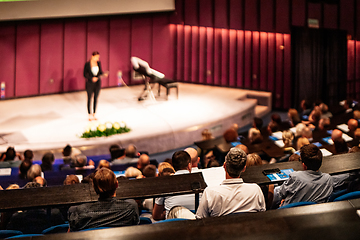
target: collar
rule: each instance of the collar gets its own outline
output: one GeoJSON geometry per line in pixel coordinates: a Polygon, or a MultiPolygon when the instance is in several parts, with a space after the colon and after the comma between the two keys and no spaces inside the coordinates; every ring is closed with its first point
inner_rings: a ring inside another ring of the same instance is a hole
{"type": "Polygon", "coordinates": [[[317,175],[321,175],[322,174],[321,171],[307,170],[304,171],[310,174],[317,175]]]}
{"type": "Polygon", "coordinates": [[[222,180],[224,181],[220,184],[223,185],[237,184],[241,184],[244,183],[242,178],[234,178],[230,179],[228,179],[222,180]]]}
{"type": "Polygon", "coordinates": [[[176,171],[174,175],[185,174],[191,173],[186,169],[184,170],[180,170],[176,171]]]}

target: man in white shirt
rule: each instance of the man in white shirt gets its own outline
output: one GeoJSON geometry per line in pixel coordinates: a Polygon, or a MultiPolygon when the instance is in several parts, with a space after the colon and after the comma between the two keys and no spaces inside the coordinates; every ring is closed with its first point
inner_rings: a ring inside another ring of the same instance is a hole
{"type": "MultiPolygon", "coordinates": [[[[184,195],[173,196],[156,198],[155,203],[153,210],[153,218],[156,220],[161,220],[165,218],[167,219],[170,211],[173,207],[181,206],[187,209],[191,210],[195,210],[195,194],[186,194],[184,195]],[[165,215],[164,214],[164,209],[166,210],[165,215]]],[[[175,175],[191,173],[191,160],[190,156],[187,152],[183,151],[178,151],[173,154],[172,159],[172,163],[175,170],[175,175]]],[[[174,214],[178,216],[173,216],[170,218],[184,218],[184,216],[180,214],[174,214]]]]}
{"type": "Polygon", "coordinates": [[[211,216],[220,216],[242,212],[257,212],[266,210],[266,205],[263,193],[257,184],[244,183],[240,176],[241,172],[245,172],[247,156],[243,150],[236,148],[231,148],[225,158],[224,166],[226,177],[226,179],[218,186],[207,187],[203,192],[199,207],[196,213],[196,218],[203,218],[211,216]]]}

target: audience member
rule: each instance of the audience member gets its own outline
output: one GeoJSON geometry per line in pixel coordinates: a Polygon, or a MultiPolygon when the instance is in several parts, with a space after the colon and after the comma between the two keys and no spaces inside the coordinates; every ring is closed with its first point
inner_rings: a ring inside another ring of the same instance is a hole
{"type": "Polygon", "coordinates": [[[53,153],[49,152],[48,152],[43,155],[42,160],[41,168],[43,172],[46,171],[52,171],[53,169],[53,165],[55,158],[53,153]]]}
{"type": "Polygon", "coordinates": [[[253,166],[262,165],[262,161],[261,157],[257,154],[256,153],[252,153],[247,155],[246,167],[253,166]]]}
{"type": "Polygon", "coordinates": [[[198,155],[198,151],[193,148],[187,148],[183,151],[185,151],[189,154],[191,158],[191,162],[192,168],[191,172],[197,172],[199,171],[198,166],[198,165],[200,161],[200,157],[198,155]]]}
{"type": "Polygon", "coordinates": [[[116,190],[118,186],[118,182],[114,173],[110,170],[106,168],[101,168],[96,173],[93,180],[93,186],[95,191],[99,197],[98,201],[93,203],[87,203],[70,207],[68,213],[69,225],[71,231],[78,231],[90,228],[107,227],[116,227],[133,225],[137,225],[139,222],[139,214],[137,208],[137,203],[133,200],[120,200],[116,198],[116,190]]]}
{"type": "Polygon", "coordinates": [[[351,153],[360,152],[360,150],[359,146],[354,146],[350,148],[348,152],[351,153]]]}
{"type": "Polygon", "coordinates": [[[90,169],[94,169],[95,168],[95,164],[91,159],[88,161],[86,156],[84,154],[80,154],[75,157],[75,159],[74,166],[76,170],[90,169]]]}
{"type": "Polygon", "coordinates": [[[300,156],[298,154],[294,153],[289,157],[289,160],[287,161],[300,161],[300,156]]]}
{"type": "Polygon", "coordinates": [[[139,158],[138,157],[137,168],[142,172],[144,168],[150,164],[150,159],[148,155],[146,154],[141,154],[139,158]]]}
{"type": "Polygon", "coordinates": [[[299,139],[298,137],[297,144],[297,150],[300,150],[302,146],[303,147],[305,145],[311,144],[310,143],[308,139],[304,137],[300,137],[299,139]]]}
{"type": "Polygon", "coordinates": [[[163,162],[159,164],[158,169],[158,176],[160,177],[165,176],[169,176],[175,173],[175,171],[173,167],[170,163],[166,162],[163,162]]]}
{"type": "Polygon", "coordinates": [[[38,176],[32,181],[38,183],[41,187],[45,187],[47,186],[47,182],[43,177],[39,176],[38,176]]]}
{"type": "Polygon", "coordinates": [[[15,149],[12,147],[8,147],[6,151],[7,152],[2,153],[0,157],[0,161],[11,161],[15,160],[15,159],[17,156],[19,160],[22,160],[22,158],[20,154],[18,153],[16,153],[15,149]]]}
{"type": "Polygon", "coordinates": [[[79,179],[76,175],[72,174],[70,175],[68,175],[65,179],[63,185],[71,185],[80,183],[79,179]]]}
{"type": "Polygon", "coordinates": [[[302,111],[300,115],[301,120],[308,120],[308,116],[310,115],[312,106],[311,102],[308,100],[304,99],[303,101],[302,99],[300,106],[302,111]]]}
{"type": "Polygon", "coordinates": [[[270,123],[268,125],[267,130],[269,135],[270,135],[275,132],[279,131],[279,129],[280,129],[278,124],[276,122],[270,121],[270,123]]]}
{"type": "Polygon", "coordinates": [[[263,124],[263,120],[260,118],[255,117],[253,121],[253,124],[248,133],[248,137],[251,143],[257,143],[262,141],[261,129],[263,124]]]}
{"type": "Polygon", "coordinates": [[[17,184],[13,184],[9,185],[6,189],[7,190],[19,189],[21,187],[17,184]]]}
{"type": "Polygon", "coordinates": [[[106,160],[102,159],[101,161],[100,159],[97,169],[100,169],[104,167],[105,168],[111,169],[110,168],[110,163],[106,160]]]}
{"type": "Polygon", "coordinates": [[[247,154],[249,154],[249,151],[246,145],[242,144],[239,144],[235,147],[242,150],[247,154]]]}
{"type": "Polygon", "coordinates": [[[284,144],[284,148],[288,148],[293,146],[293,142],[294,136],[293,132],[289,130],[286,130],[282,132],[282,139],[284,144]]]}
{"type": "Polygon", "coordinates": [[[348,127],[351,133],[352,132],[353,132],[357,129],[358,125],[358,121],[355,119],[349,119],[347,123],[348,127]]]}
{"type": "Polygon", "coordinates": [[[231,148],[226,156],[224,166],[226,176],[224,181],[218,186],[207,187],[204,191],[196,214],[196,218],[203,218],[213,216],[221,216],[241,212],[254,212],[265,211],[266,208],[264,196],[260,188],[257,184],[248,183],[244,183],[240,176],[241,172],[245,172],[247,156],[245,152],[237,148],[231,148]]]}
{"type": "Polygon", "coordinates": [[[328,118],[324,118],[320,119],[318,126],[318,129],[321,131],[325,131],[329,130],[330,126],[330,119],[328,118]]]}
{"type": "Polygon", "coordinates": [[[131,144],[125,148],[125,157],[120,156],[122,157],[116,159],[111,162],[111,165],[118,165],[130,163],[136,163],[138,160],[138,153],[135,145],[131,144]]]}
{"type": "Polygon", "coordinates": [[[295,137],[300,137],[303,135],[303,131],[305,127],[306,129],[306,125],[304,123],[300,123],[296,125],[296,128],[295,137]]]}
{"type": "Polygon", "coordinates": [[[360,120],[360,111],[359,110],[355,110],[354,112],[353,110],[353,118],[357,120],[360,120]]]}
{"type": "Polygon", "coordinates": [[[297,110],[293,108],[290,108],[288,111],[289,122],[291,127],[295,127],[297,124],[301,122],[299,115],[297,110]]]}
{"type": "MultiPolygon", "coordinates": [[[[178,206],[182,206],[190,210],[195,210],[195,194],[188,194],[186,195],[172,196],[156,198],[154,207],[153,212],[153,217],[155,220],[159,220],[167,218],[188,218],[187,212],[185,212],[185,215],[182,215],[182,211],[177,212],[173,211],[170,216],[168,216],[170,211],[174,207],[178,206]],[[164,212],[165,209],[165,214],[164,212]]],[[[190,156],[187,152],[183,151],[178,151],[173,154],[172,159],[173,166],[176,171],[175,175],[191,173],[191,160],[190,156]]],[[[194,216],[191,217],[194,218],[194,216]]]]}
{"type": "Polygon", "coordinates": [[[319,106],[319,107],[321,114],[321,119],[327,118],[331,118],[333,116],[331,112],[329,110],[328,112],[328,107],[325,103],[321,103],[319,106]]]}
{"type": "MultiPolygon", "coordinates": [[[[28,210],[20,211],[12,215],[8,224],[7,224],[6,230],[16,230],[20,231],[25,234],[36,234],[40,233],[44,230],[52,226],[64,224],[65,222],[58,208],[51,208],[50,212],[45,209],[32,209],[28,210]]],[[[41,187],[40,183],[34,182],[28,182],[23,188],[34,188],[41,187]]],[[[18,190],[20,191],[24,191],[24,194],[28,194],[26,190],[18,190]]],[[[37,196],[31,196],[35,198],[37,196]]],[[[34,166],[38,164],[34,164],[34,166]]]]}
{"type": "Polygon", "coordinates": [[[342,134],[343,134],[341,130],[337,129],[334,129],[332,132],[331,137],[332,141],[335,141],[337,139],[342,139],[342,134]]]}
{"type": "Polygon", "coordinates": [[[279,192],[281,199],[283,199],[282,206],[284,206],[294,202],[301,202],[308,201],[315,202],[319,203],[326,202],[328,198],[333,191],[333,180],[329,174],[321,173],[319,169],[322,163],[322,154],[319,148],[313,144],[309,144],[302,147],[300,151],[301,158],[302,164],[304,171],[296,171],[289,174],[289,179],[284,182],[281,186],[279,192]]]}
{"type": "Polygon", "coordinates": [[[40,165],[36,164],[32,164],[32,166],[30,168],[27,172],[27,178],[29,182],[33,181],[36,177],[41,176],[42,172],[40,165]]]}
{"type": "Polygon", "coordinates": [[[347,153],[349,149],[348,150],[347,144],[343,138],[338,138],[334,140],[335,153],[338,154],[347,153]]]}
{"type": "Polygon", "coordinates": [[[125,158],[125,149],[121,148],[119,145],[115,144],[110,146],[109,150],[111,157],[111,162],[115,160],[123,160],[121,159],[125,158]]]}
{"type": "Polygon", "coordinates": [[[312,141],[313,137],[312,134],[312,129],[311,131],[310,127],[305,127],[302,132],[302,137],[304,137],[308,139],[310,141],[312,141]]]}
{"type": "Polygon", "coordinates": [[[207,129],[204,129],[201,134],[202,135],[202,139],[203,141],[205,140],[209,140],[214,138],[212,135],[211,131],[207,129]]]}
{"type": "Polygon", "coordinates": [[[207,168],[218,167],[220,166],[219,162],[217,160],[213,159],[214,160],[210,160],[208,163],[207,168]]]}
{"type": "Polygon", "coordinates": [[[32,150],[25,150],[24,155],[24,161],[28,161],[32,162],[33,160],[34,155],[32,150]]]}
{"type": "Polygon", "coordinates": [[[24,162],[23,160],[19,167],[19,175],[20,179],[26,179],[27,177],[27,173],[31,166],[32,166],[32,162],[28,160],[24,160],[24,162]]]}
{"type": "Polygon", "coordinates": [[[152,177],[156,177],[157,175],[156,170],[157,172],[156,166],[151,164],[147,165],[143,170],[143,177],[148,178],[152,177]]]}
{"type": "Polygon", "coordinates": [[[236,132],[233,128],[229,128],[231,129],[227,129],[224,133],[223,136],[225,140],[227,143],[236,142],[238,138],[238,135],[237,130],[236,132]]]}
{"type": "Polygon", "coordinates": [[[140,178],[142,177],[142,173],[139,169],[132,167],[128,167],[125,172],[125,177],[128,178],[140,178]]]}

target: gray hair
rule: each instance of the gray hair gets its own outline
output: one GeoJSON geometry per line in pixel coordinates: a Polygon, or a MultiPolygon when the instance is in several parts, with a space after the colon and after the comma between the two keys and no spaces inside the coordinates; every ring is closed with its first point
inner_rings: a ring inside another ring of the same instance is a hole
{"type": "Polygon", "coordinates": [[[226,171],[230,177],[231,177],[235,178],[240,177],[241,172],[244,168],[246,164],[247,158],[247,154],[242,150],[238,148],[231,148],[225,158],[225,163],[226,171]]]}
{"type": "Polygon", "coordinates": [[[39,164],[33,164],[30,168],[27,173],[27,178],[30,182],[31,181],[36,178],[36,177],[41,176],[41,172],[42,172],[41,168],[39,164]]]}

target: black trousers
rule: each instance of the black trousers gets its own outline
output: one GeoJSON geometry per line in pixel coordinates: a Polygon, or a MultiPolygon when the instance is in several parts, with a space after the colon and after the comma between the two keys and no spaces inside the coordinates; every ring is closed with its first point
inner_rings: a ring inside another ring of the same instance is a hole
{"type": "Polygon", "coordinates": [[[93,108],[93,113],[97,112],[96,111],[97,100],[101,87],[101,82],[100,78],[97,82],[87,81],[86,82],[87,100],[87,106],[88,114],[91,114],[91,101],[92,95],[94,95],[93,108]]]}

